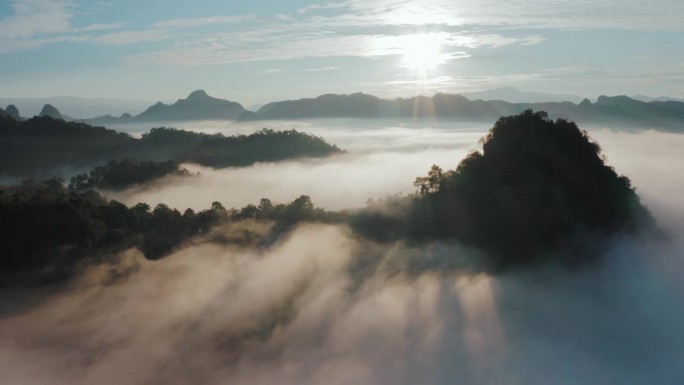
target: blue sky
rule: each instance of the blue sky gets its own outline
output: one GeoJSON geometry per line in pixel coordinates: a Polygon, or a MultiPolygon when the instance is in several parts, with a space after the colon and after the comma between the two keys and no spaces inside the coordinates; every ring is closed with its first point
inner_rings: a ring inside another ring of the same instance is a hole
{"type": "Polygon", "coordinates": [[[384,97],[408,96],[441,92],[455,93],[510,86],[532,91],[574,94],[589,97],[617,94],[684,97],[684,2],[677,0],[418,0],[276,1],[195,1],[191,2],[147,1],[18,0],[0,2],[0,97],[19,97],[64,95],[155,100],[176,100],[197,89],[249,105],[275,100],[360,91],[384,97]]]}

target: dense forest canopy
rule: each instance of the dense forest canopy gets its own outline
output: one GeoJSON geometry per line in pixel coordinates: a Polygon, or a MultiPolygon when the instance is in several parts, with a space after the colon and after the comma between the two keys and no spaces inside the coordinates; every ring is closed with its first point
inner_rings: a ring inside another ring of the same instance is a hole
{"type": "MultiPolygon", "coordinates": [[[[57,282],[71,276],[81,264],[93,261],[128,247],[139,247],[148,259],[157,259],[165,256],[189,238],[208,233],[213,226],[244,220],[276,221],[275,234],[285,231],[296,223],[313,220],[330,222],[337,221],[336,215],[315,207],[310,198],[303,195],[288,204],[275,204],[263,197],[257,205],[248,205],[240,209],[227,209],[219,202],[213,202],[210,208],[197,212],[187,209],[182,212],[163,204],[152,207],[143,202],[129,207],[114,200],[109,200],[93,190],[78,191],[66,188],[60,179],[51,179],[38,182],[30,180],[16,186],[0,186],[0,247],[3,251],[0,261],[0,285],[29,285],[57,282]]],[[[239,240],[251,239],[247,236],[239,240]]]]}
{"type": "MultiPolygon", "coordinates": [[[[393,197],[359,210],[329,212],[316,207],[308,196],[303,195],[288,204],[274,203],[265,198],[239,209],[225,207],[219,202],[197,213],[187,208],[183,213],[162,203],[153,208],[143,202],[130,207],[99,195],[92,187],[118,188],[132,182],[141,183],[171,172],[178,172],[177,164],[131,161],[113,162],[73,179],[69,189],[58,178],[41,182],[27,181],[20,185],[0,187],[0,246],[5,252],[0,259],[2,284],[42,283],[67,278],[83,262],[122,248],[139,247],[149,259],[160,259],[190,238],[208,233],[214,226],[245,221],[262,221],[271,228],[268,235],[242,237],[258,244],[268,244],[299,223],[312,221],[346,224],[363,238],[371,242],[407,242],[411,243],[456,242],[480,249],[483,253],[481,268],[492,271],[552,264],[574,267],[595,261],[602,246],[611,235],[656,230],[655,223],[628,180],[606,165],[598,144],[573,123],[563,120],[550,121],[545,113],[528,110],[518,115],[500,118],[482,141],[482,152],[472,152],[452,171],[433,166],[426,176],[415,178],[416,194],[406,197],[393,197]]],[[[247,164],[253,160],[249,151],[256,148],[265,151],[264,158],[270,160],[309,149],[309,153],[321,155],[330,149],[339,150],[314,137],[294,131],[279,132],[264,130],[252,135],[231,137],[211,136],[161,128],[153,130],[136,142],[151,146],[175,146],[179,143],[197,141],[187,158],[212,164],[247,164]]],[[[104,137],[132,139],[106,130],[99,130],[104,137]]],[[[92,132],[87,126],[67,126],[67,130],[92,132]]]]}
{"type": "Polygon", "coordinates": [[[96,189],[121,190],[129,187],[133,185],[146,183],[168,175],[185,176],[191,176],[190,172],[186,169],[179,169],[179,164],[172,161],[163,162],[143,161],[124,159],[120,162],[114,161],[110,161],[106,165],[96,167],[87,174],[82,174],[72,177],[69,184],[69,189],[80,191],[90,189],[96,189]]]}
{"type": "Polygon", "coordinates": [[[193,162],[212,167],[233,167],[250,165],[257,162],[276,161],[304,157],[323,157],[342,152],[338,147],[327,143],[321,138],[295,131],[277,131],[265,129],[249,135],[225,136],[221,134],[212,135],[169,128],[154,128],[138,139],[116,131],[83,123],[71,122],[41,116],[18,122],[11,118],[0,118],[0,176],[11,177],[37,177],[44,178],[64,174],[64,170],[81,170],[104,164],[110,161],[118,161],[128,158],[142,161],[173,162],[193,162]]]}
{"type": "Polygon", "coordinates": [[[470,153],[454,170],[445,171],[434,165],[427,176],[417,178],[415,182],[419,195],[410,198],[404,213],[387,215],[385,211],[368,211],[359,215],[356,226],[378,239],[404,237],[415,240],[453,239],[485,250],[490,259],[490,265],[496,269],[533,265],[556,261],[569,266],[580,265],[596,257],[601,240],[618,233],[632,233],[654,227],[653,219],[638,197],[628,178],[619,175],[605,163],[599,145],[573,123],[560,119],[554,122],[548,119],[546,113],[527,110],[521,114],[500,118],[482,141],[483,151],[470,153]]]}

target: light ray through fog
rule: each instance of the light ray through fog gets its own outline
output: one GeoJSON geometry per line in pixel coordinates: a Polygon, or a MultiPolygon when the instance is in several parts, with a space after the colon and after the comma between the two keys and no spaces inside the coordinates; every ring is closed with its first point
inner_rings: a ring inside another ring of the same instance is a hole
{"type": "MultiPolygon", "coordinates": [[[[684,304],[679,300],[684,290],[678,275],[684,268],[684,199],[677,188],[684,183],[684,177],[670,171],[681,168],[682,136],[655,132],[628,134],[599,130],[591,133],[601,144],[611,166],[630,177],[669,235],[670,241],[616,238],[603,263],[586,270],[567,272],[544,270],[473,276],[451,271],[412,273],[405,263],[410,257],[468,255],[474,252],[455,243],[412,247],[402,244],[378,245],[356,238],[347,228],[327,225],[302,225],[273,246],[254,248],[205,243],[212,235],[191,240],[178,251],[160,261],[148,261],[136,250],[125,251],[117,264],[92,266],[63,292],[43,293],[47,301],[32,300],[33,306],[6,309],[0,321],[0,371],[8,383],[45,384],[102,384],[143,383],[154,384],[219,383],[248,384],[454,384],[508,383],[515,384],[675,384],[682,376],[684,304]],[[366,260],[378,262],[361,277],[349,267],[366,260]]],[[[189,184],[168,179],[152,188],[127,191],[118,198],[143,201],[168,200],[182,209],[206,198],[238,206],[241,198],[253,203],[262,195],[287,199],[290,194],[310,193],[316,202],[326,207],[363,204],[362,198],[393,193],[425,172],[432,162],[451,168],[475,145],[483,130],[427,131],[421,143],[414,143],[416,130],[406,128],[374,131],[326,128],[317,131],[344,142],[353,153],[325,160],[303,160],[255,166],[240,170],[203,170],[203,176],[189,184]],[[271,186],[257,185],[254,181],[272,178],[271,186]],[[234,192],[244,190],[251,194],[237,199],[234,192]]],[[[26,298],[26,292],[3,292],[3,299],[26,298]]],[[[215,231],[223,235],[245,230],[229,226],[215,231]]],[[[244,224],[263,234],[269,229],[244,224]]]]}

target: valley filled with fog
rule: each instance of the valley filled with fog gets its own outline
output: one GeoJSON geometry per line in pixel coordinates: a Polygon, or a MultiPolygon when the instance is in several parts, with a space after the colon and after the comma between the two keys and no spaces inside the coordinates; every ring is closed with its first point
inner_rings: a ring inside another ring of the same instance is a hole
{"type": "MultiPolygon", "coordinates": [[[[176,128],[209,133],[221,133],[225,135],[248,134],[264,127],[279,130],[293,129],[314,134],[348,152],[325,159],[305,159],[271,163],[260,163],[244,168],[213,169],[190,164],[182,165],[192,172],[199,172],[202,176],[191,180],[171,177],[157,183],[135,187],[123,192],[107,192],[108,196],[128,204],[144,201],[151,204],[164,203],[180,208],[202,209],[218,199],[226,207],[242,207],[249,203],[256,204],[262,196],[276,202],[288,202],[301,195],[309,195],[316,204],[326,209],[334,210],[363,207],[368,199],[379,199],[388,195],[413,193],[415,189],[412,184],[415,177],[425,174],[433,163],[452,169],[471,151],[478,149],[478,141],[490,127],[483,125],[439,123],[434,127],[425,127],[417,123],[413,126],[400,123],[384,126],[381,122],[357,120],[329,120],[331,121],[285,122],[266,121],[254,123],[203,122],[175,123],[176,128]]],[[[118,130],[138,134],[142,127],[114,126],[118,130]]]]}
{"type": "MultiPolygon", "coordinates": [[[[302,223],[269,245],[257,247],[209,241],[213,235],[245,232],[265,233],[269,224],[257,223],[223,226],[189,240],[173,254],[159,261],[147,261],[136,248],[112,256],[109,263],[89,266],[64,289],[4,290],[5,306],[0,319],[0,368],[4,382],[28,384],[190,384],[417,384],[675,384],[684,377],[684,309],[681,273],[684,269],[684,177],[681,172],[684,135],[648,131],[631,133],[583,126],[601,146],[608,164],[630,179],[668,237],[617,236],[598,264],[573,270],[545,268],[486,274],[466,268],[481,252],[451,240],[419,244],[400,241],[382,245],[359,237],[343,225],[302,223]],[[448,263],[458,261],[456,270],[448,263]]],[[[287,203],[304,193],[318,206],[330,210],[364,207],[367,200],[415,193],[414,178],[425,175],[433,163],[452,170],[470,151],[482,149],[478,142],[490,125],[444,124],[420,127],[337,120],[333,121],[230,123],[202,122],[173,125],[179,128],[224,134],[251,133],[263,127],[311,132],[348,152],[321,159],[299,159],[219,170],[185,163],[186,168],[201,175],[189,179],[172,176],[120,191],[102,191],[105,196],[129,205],[165,203],[180,210],[205,208],[217,200],[227,208],[259,203],[260,197],[287,203]]],[[[131,127],[132,134],[148,130],[131,127]]]]}
{"type": "MultiPolygon", "coordinates": [[[[324,208],[334,210],[364,206],[368,199],[380,199],[389,195],[414,193],[416,189],[412,184],[416,177],[424,175],[434,163],[446,169],[454,168],[469,152],[481,150],[480,140],[494,124],[454,122],[415,122],[338,119],[334,120],[284,121],[265,121],[242,123],[211,121],[173,123],[173,127],[212,134],[221,133],[225,135],[248,134],[265,127],[277,130],[295,129],[318,136],[348,152],[325,159],[307,159],[270,163],[261,163],[245,168],[215,169],[186,164],[188,169],[201,174],[200,179],[186,180],[171,177],[158,183],[134,187],[122,192],[107,192],[108,196],[129,204],[145,201],[151,204],[167,203],[180,209],[190,207],[197,209],[206,207],[213,201],[218,200],[228,207],[238,208],[264,197],[281,202],[290,201],[300,195],[309,195],[316,204],[324,208]]],[[[675,172],[684,140],[683,135],[645,129],[641,131],[581,126],[600,144],[608,164],[630,179],[652,211],[678,197],[677,191],[684,189],[684,179],[675,172]]],[[[159,123],[150,125],[120,125],[111,127],[135,136],[147,131],[151,126],[165,126],[159,123]]]]}

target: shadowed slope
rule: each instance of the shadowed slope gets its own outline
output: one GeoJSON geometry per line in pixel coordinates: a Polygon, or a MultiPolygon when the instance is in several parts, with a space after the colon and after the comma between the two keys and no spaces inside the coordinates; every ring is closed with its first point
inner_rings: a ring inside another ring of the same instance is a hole
{"type": "Polygon", "coordinates": [[[621,233],[633,233],[656,226],[647,209],[642,205],[628,178],[619,175],[605,163],[599,146],[573,123],[564,120],[550,121],[544,112],[527,111],[520,114],[499,119],[483,141],[483,152],[473,152],[461,162],[455,170],[445,171],[434,165],[426,177],[417,178],[415,184],[421,194],[412,200],[402,216],[392,219],[379,213],[361,215],[357,225],[362,230],[375,232],[374,236],[388,239],[387,234],[407,234],[408,238],[416,240],[455,239],[486,251],[490,258],[490,265],[496,269],[527,266],[556,261],[567,266],[575,266],[594,259],[604,241],[610,236],[621,233]],[[384,226],[369,226],[369,221],[376,221],[384,226]]]}

